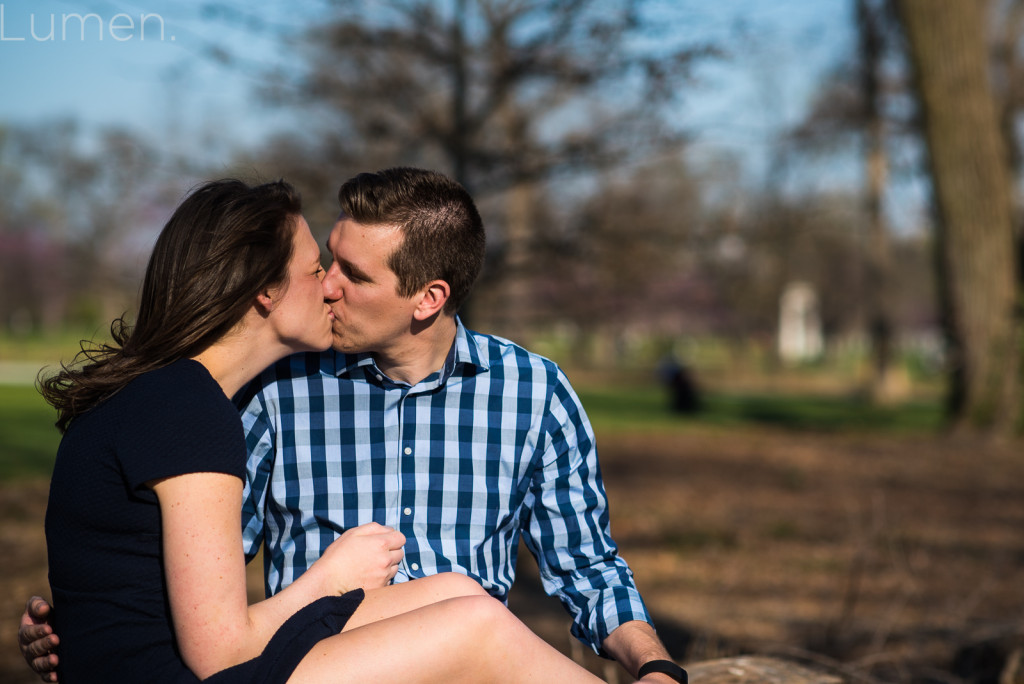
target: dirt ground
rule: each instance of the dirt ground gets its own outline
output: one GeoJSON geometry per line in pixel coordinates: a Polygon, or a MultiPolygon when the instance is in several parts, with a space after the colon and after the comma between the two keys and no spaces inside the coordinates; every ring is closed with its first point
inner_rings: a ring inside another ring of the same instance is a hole
{"type": "MultiPolygon", "coordinates": [[[[737,654],[775,654],[818,664],[852,682],[989,682],[1014,682],[1011,654],[1024,646],[1024,445],[982,443],[945,436],[892,437],[789,432],[758,428],[735,430],[695,428],[684,433],[658,436],[599,436],[602,465],[612,507],[612,532],[632,567],[664,640],[677,660],[693,662],[737,654]]],[[[47,591],[42,528],[46,482],[32,482],[0,487],[0,547],[3,553],[0,594],[0,682],[33,682],[14,646],[17,621],[27,595],[47,591]]],[[[532,558],[523,558],[510,606],[539,634],[610,681],[626,681],[620,670],[573,645],[568,636],[568,620],[556,601],[541,594],[532,558]]],[[[253,567],[252,586],[258,591],[258,567],[253,567]]]]}

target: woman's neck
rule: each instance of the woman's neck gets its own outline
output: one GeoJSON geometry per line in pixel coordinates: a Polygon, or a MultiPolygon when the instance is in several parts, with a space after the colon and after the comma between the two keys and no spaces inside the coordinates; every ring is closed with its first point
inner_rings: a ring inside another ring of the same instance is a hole
{"type": "Polygon", "coordinates": [[[192,358],[204,366],[229,398],[233,396],[268,366],[290,353],[288,349],[271,341],[261,340],[255,335],[249,334],[244,330],[234,331],[192,358]]]}

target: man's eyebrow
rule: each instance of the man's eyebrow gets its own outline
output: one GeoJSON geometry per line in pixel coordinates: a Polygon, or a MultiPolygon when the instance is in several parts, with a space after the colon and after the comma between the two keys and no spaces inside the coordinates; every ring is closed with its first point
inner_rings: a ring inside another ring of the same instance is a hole
{"type": "Polygon", "coordinates": [[[345,259],[338,260],[338,262],[341,267],[347,271],[349,275],[365,281],[372,282],[372,278],[353,263],[345,259]]]}

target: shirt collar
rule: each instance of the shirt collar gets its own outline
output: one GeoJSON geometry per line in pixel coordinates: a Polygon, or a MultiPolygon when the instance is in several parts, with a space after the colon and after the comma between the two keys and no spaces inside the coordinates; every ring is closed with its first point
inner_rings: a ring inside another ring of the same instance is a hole
{"type": "Polygon", "coordinates": [[[489,370],[490,365],[485,354],[481,350],[477,335],[473,335],[463,325],[460,318],[456,316],[457,334],[453,345],[454,355],[453,362],[455,366],[461,365],[472,371],[479,372],[485,372],[489,370]]]}
{"type": "MultiPolygon", "coordinates": [[[[446,382],[458,368],[469,374],[489,371],[489,366],[476,341],[465,327],[460,318],[456,316],[456,338],[439,373],[433,373],[422,382],[430,382],[433,378],[440,384],[446,382]]],[[[335,357],[335,375],[339,377],[350,375],[358,368],[364,368],[366,372],[380,373],[371,353],[347,354],[332,351],[335,357]]]]}

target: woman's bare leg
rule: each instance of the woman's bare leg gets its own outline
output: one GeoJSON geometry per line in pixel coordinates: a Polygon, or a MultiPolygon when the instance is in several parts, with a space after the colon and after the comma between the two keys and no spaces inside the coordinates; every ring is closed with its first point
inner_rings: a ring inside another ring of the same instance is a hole
{"type": "Polygon", "coordinates": [[[343,631],[349,631],[367,624],[408,612],[444,600],[466,596],[489,596],[480,584],[467,576],[456,573],[448,572],[367,591],[363,601],[347,623],[343,631]]]}
{"type": "Polygon", "coordinates": [[[291,677],[289,682],[423,682],[457,683],[462,682],[533,682],[600,683],[599,679],[564,656],[534,634],[497,600],[486,596],[470,596],[446,600],[359,627],[322,641],[303,659],[291,677]]]}

